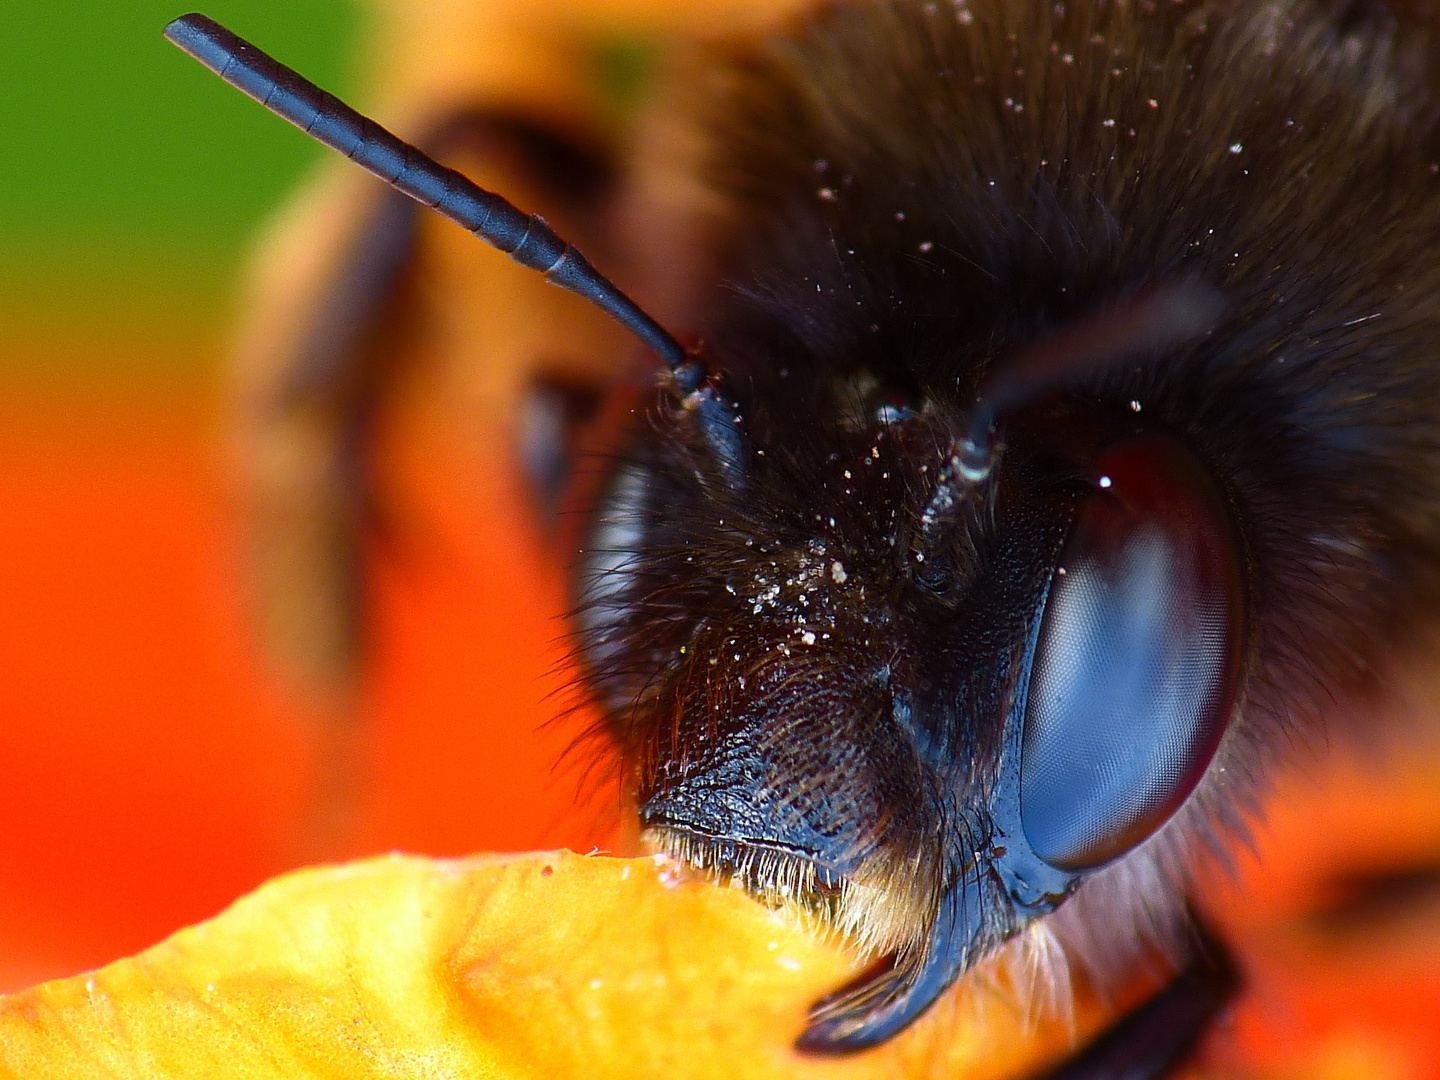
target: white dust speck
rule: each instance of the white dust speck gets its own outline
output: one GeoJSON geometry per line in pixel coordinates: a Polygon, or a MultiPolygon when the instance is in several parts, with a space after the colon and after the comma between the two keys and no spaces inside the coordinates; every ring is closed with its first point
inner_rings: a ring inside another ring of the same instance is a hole
{"type": "Polygon", "coordinates": [[[919,250],[923,253],[927,253],[934,249],[934,243],[930,241],[926,241],[918,244],[919,250]]]}
{"type": "Polygon", "coordinates": [[[1231,154],[1238,154],[1242,152],[1244,148],[1242,142],[1236,142],[1229,145],[1228,149],[1231,154]]]}
{"type": "Polygon", "coordinates": [[[1108,128],[1114,128],[1116,124],[1115,118],[1107,118],[1102,122],[1102,126],[1108,128]]]}
{"type": "Polygon", "coordinates": [[[1108,476],[1101,476],[1098,481],[1099,487],[1106,490],[1112,486],[1112,479],[1108,476]]]}
{"type": "Polygon", "coordinates": [[[832,562],[830,569],[832,580],[838,584],[844,584],[849,577],[841,561],[837,560],[832,562]]]}
{"type": "Polygon", "coordinates": [[[810,630],[806,630],[801,635],[801,639],[802,643],[808,646],[813,646],[816,642],[816,636],[814,632],[810,630]]]}
{"type": "Polygon", "coordinates": [[[1131,400],[1129,404],[1130,409],[1134,412],[1139,413],[1142,409],[1141,403],[1137,400],[1131,400]]]}
{"type": "Polygon", "coordinates": [[[1341,325],[1344,327],[1351,327],[1380,317],[1381,312],[1376,312],[1371,314],[1346,321],[1341,325]]]}
{"type": "Polygon", "coordinates": [[[783,968],[790,971],[796,971],[800,970],[802,966],[799,960],[786,956],[778,956],[776,959],[777,964],[783,968]]]}

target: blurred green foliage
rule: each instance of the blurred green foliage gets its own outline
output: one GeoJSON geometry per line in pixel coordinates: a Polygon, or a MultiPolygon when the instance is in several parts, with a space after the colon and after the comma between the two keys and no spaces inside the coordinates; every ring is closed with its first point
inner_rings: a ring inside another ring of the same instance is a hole
{"type": "MultiPolygon", "coordinates": [[[[174,292],[204,308],[221,302],[246,243],[258,224],[323,150],[228,87],[164,40],[161,30],[169,19],[188,10],[185,0],[88,0],[54,3],[43,0],[0,0],[0,142],[7,166],[0,170],[0,286],[12,306],[21,299],[62,307],[102,292],[122,300],[127,291],[174,292]]],[[[205,0],[205,11],[338,93],[351,92],[361,19],[353,0],[205,0]]]]}
{"type": "Polygon", "coordinates": [[[589,54],[589,72],[599,98],[612,124],[620,130],[631,124],[654,89],[661,56],[661,43],[653,38],[625,35],[611,38],[603,38],[595,43],[589,54]]]}

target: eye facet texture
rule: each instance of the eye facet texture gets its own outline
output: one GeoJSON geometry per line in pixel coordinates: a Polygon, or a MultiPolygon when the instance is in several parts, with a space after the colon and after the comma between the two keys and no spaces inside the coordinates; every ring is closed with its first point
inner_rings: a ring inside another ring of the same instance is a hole
{"type": "Polygon", "coordinates": [[[1088,870],[1118,857],[1152,834],[1188,796],[1204,773],[1229,719],[1237,679],[1243,618],[1238,553],[1217,493],[1192,457],[1171,440],[1149,436],[1129,440],[1108,451],[1098,464],[1098,489],[1084,499],[1052,580],[1030,678],[1021,753],[1021,819],[1033,852],[1050,864],[1065,870],[1088,870]]]}

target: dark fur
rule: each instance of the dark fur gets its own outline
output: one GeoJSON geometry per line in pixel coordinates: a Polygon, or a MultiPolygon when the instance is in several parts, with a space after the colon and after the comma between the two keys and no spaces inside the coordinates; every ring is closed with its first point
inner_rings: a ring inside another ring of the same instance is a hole
{"type": "MultiPolygon", "coordinates": [[[[1064,529],[1034,508],[1066,487],[1063,448],[1094,445],[1136,427],[1168,433],[1189,447],[1226,494],[1238,528],[1248,582],[1248,648],[1239,706],[1200,790],[1158,836],[1081,887],[1072,909],[1103,890],[1108,911],[1097,939],[1081,943],[1066,908],[1053,919],[1072,948],[1111,961],[1148,929],[1160,933],[1180,897],[1193,839],[1238,826],[1279,754],[1321,724],[1326,703],[1359,687],[1432,602],[1440,543],[1440,143],[1428,29],[1362,6],[949,1],[833,5],[772,40],[734,50],[700,80],[701,179],[719,198],[701,222],[710,244],[694,260],[714,273],[684,321],[738,409],[748,472],[743,489],[726,482],[693,418],[662,404],[626,451],[646,496],[621,508],[639,531],[582,570],[582,636],[603,705],[660,843],[767,893],[793,892],[844,922],[846,878],[893,893],[846,924],[879,946],[910,951],[952,864],[984,828],[968,807],[993,779],[1001,685],[986,652],[1052,559],[1064,529]],[[904,558],[947,442],[963,425],[984,371],[1141,286],[1195,278],[1220,289],[1229,312],[1209,337],[1141,364],[1114,365],[1012,419],[1004,467],[974,500],[942,581],[927,583],[904,558]],[[915,423],[873,424],[876,405],[892,400],[917,411],[915,423]],[[900,698],[932,704],[923,724],[895,706],[900,698]],[[820,850],[830,861],[818,878],[805,855],[820,850]]],[[[1023,926],[999,898],[976,957],[1023,926]]]]}

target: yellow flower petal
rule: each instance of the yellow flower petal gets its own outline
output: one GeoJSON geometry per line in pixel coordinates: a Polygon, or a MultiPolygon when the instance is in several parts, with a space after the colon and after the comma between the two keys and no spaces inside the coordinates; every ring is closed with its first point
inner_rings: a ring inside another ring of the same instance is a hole
{"type": "Polygon", "coordinates": [[[810,1003],[858,970],[851,956],[739,893],[697,882],[674,883],[654,859],[622,860],[555,852],[446,861],[396,856],[290,874],[267,884],[211,921],[181,931],[152,949],[102,969],[0,999],[0,1075],[19,1078],[184,1077],[280,1078],[583,1077],[587,1080],[710,1077],[1004,1077],[1023,1073],[1069,1044],[1058,1021],[1027,1029],[1002,993],[972,988],[939,1005],[912,1030],[874,1052],[836,1059],[801,1056],[790,1049],[810,1003]]]}

